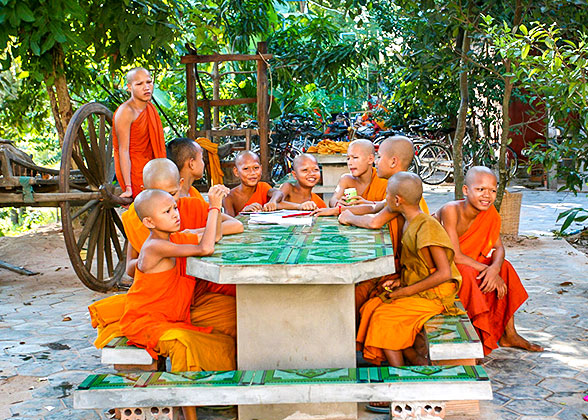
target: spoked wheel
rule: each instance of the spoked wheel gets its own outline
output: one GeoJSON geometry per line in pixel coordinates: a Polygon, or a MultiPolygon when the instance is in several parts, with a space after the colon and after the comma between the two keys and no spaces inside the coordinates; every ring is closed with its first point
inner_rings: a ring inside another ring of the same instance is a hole
{"type": "Polygon", "coordinates": [[[85,201],[62,201],[60,205],[64,237],[70,260],[77,275],[88,288],[100,292],[106,292],[112,289],[122,277],[125,271],[126,245],[123,224],[116,210],[118,205],[113,183],[114,177],[114,168],[112,144],[112,112],[102,104],[91,103],[83,106],[74,114],[65,134],[60,171],[60,192],[78,191],[96,197],[98,191],[102,194],[100,199],[92,199],[85,201]]]}
{"type": "Polygon", "coordinates": [[[420,164],[420,175],[423,182],[430,185],[437,185],[443,183],[453,171],[453,162],[449,150],[444,146],[434,143],[430,143],[421,148],[418,153],[418,157],[420,164]]]}

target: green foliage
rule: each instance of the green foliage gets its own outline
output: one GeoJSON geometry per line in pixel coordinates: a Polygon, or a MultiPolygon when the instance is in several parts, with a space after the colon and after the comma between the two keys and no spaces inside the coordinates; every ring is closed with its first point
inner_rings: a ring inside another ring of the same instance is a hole
{"type": "Polygon", "coordinates": [[[565,230],[569,228],[573,223],[580,223],[585,222],[588,218],[588,210],[581,208],[573,208],[559,214],[557,220],[558,221],[565,218],[565,219],[560,229],[559,233],[564,235],[565,230]]]}
{"type": "Polygon", "coordinates": [[[41,226],[56,222],[58,221],[58,209],[36,208],[37,209],[20,208],[0,208],[0,236],[15,236],[24,233],[41,226]]]}

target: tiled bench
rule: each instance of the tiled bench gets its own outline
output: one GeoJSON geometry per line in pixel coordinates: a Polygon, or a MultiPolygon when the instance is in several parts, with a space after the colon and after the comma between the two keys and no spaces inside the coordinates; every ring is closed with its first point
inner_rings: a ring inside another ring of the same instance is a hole
{"type": "MultiPolygon", "coordinates": [[[[467,315],[467,314],[457,316],[439,315],[432,318],[425,323],[424,330],[429,355],[429,359],[433,365],[475,365],[477,359],[484,357],[482,345],[476,332],[467,315]]],[[[457,301],[457,306],[461,309],[465,311],[461,302],[457,301]]]]}
{"type": "Polygon", "coordinates": [[[245,371],[169,373],[164,372],[126,373],[90,375],[74,393],[74,408],[79,409],[100,409],[114,407],[121,408],[122,420],[172,419],[174,411],[171,407],[188,406],[352,402],[391,401],[391,419],[422,418],[436,419],[443,418],[445,411],[445,402],[457,400],[492,400],[491,384],[484,368],[477,366],[417,366],[397,368],[392,367],[340,369],[324,369],[245,371]]]}

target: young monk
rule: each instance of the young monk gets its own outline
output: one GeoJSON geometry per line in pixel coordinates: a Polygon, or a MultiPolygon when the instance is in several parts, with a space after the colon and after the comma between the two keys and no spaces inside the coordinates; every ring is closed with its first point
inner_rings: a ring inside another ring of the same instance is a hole
{"type": "Polygon", "coordinates": [[[459,295],[483,344],[485,356],[500,345],[506,347],[517,347],[530,351],[543,351],[541,346],[531,343],[519,335],[514,326],[514,314],[528,296],[512,264],[505,259],[505,250],[500,238],[501,219],[494,206],[497,189],[497,178],[491,170],[485,167],[478,166],[472,168],[467,172],[463,189],[465,200],[455,201],[445,204],[436,214],[451,238],[455,252],[455,260],[463,278],[463,285],[459,295]]]}
{"type": "Polygon", "coordinates": [[[279,203],[279,208],[287,209],[314,210],[318,208],[326,208],[325,202],[316,194],[312,192],[312,188],[320,181],[320,169],[317,161],[315,157],[309,154],[301,154],[294,158],[292,166],[292,175],[296,181],[294,184],[290,183],[283,184],[280,189],[284,196],[283,200],[279,203]]]}
{"type": "Polygon", "coordinates": [[[363,349],[363,355],[366,360],[378,365],[387,360],[391,366],[405,366],[403,351],[412,347],[416,337],[427,320],[436,315],[446,311],[455,314],[460,313],[454,304],[455,295],[459,289],[461,277],[453,260],[454,253],[450,239],[438,221],[431,216],[423,213],[419,205],[422,195],[422,183],[418,175],[408,172],[399,172],[389,179],[386,204],[395,211],[401,213],[405,221],[403,229],[401,260],[402,270],[400,279],[389,280],[382,283],[382,294],[369,300],[361,309],[361,321],[357,336],[358,349],[363,349]]]}
{"type": "Polygon", "coordinates": [[[402,269],[400,279],[388,280],[380,284],[385,292],[383,296],[371,298],[361,309],[362,316],[358,336],[358,341],[364,349],[364,358],[376,364],[386,360],[393,366],[404,366],[402,350],[411,347],[417,334],[428,319],[449,309],[455,312],[454,299],[462,278],[453,261],[454,252],[449,237],[437,220],[423,212],[419,205],[422,195],[422,183],[418,175],[408,172],[400,172],[390,178],[387,195],[387,205],[404,216],[405,222],[403,227],[401,261],[402,269]]]}
{"type": "MultiPolygon", "coordinates": [[[[205,231],[199,244],[197,234],[180,233],[180,218],[175,199],[169,194],[160,190],[146,190],[136,197],[135,208],[139,217],[151,233],[143,245],[137,265],[134,282],[127,294],[124,312],[120,321],[121,330],[127,338],[135,344],[145,348],[155,358],[159,355],[170,357],[173,372],[208,370],[235,370],[235,344],[232,338],[225,335],[212,333],[212,329],[193,326],[190,322],[190,307],[195,283],[193,278],[185,276],[185,257],[209,255],[213,253],[216,234],[220,226],[220,208],[223,196],[229,191],[223,186],[213,186],[209,192],[211,210],[208,215],[205,231]]],[[[183,407],[184,417],[188,420],[197,419],[195,407],[183,407]]]]}
{"type": "Polygon", "coordinates": [[[374,204],[376,202],[385,200],[387,183],[387,179],[380,178],[373,166],[375,159],[375,148],[371,141],[363,139],[359,139],[350,143],[347,153],[347,163],[350,173],[342,175],[333,195],[329,201],[330,207],[341,206],[350,206],[360,204],[374,204]],[[344,191],[349,188],[355,188],[358,196],[347,199],[344,196],[344,191]]]}
{"type": "Polygon", "coordinates": [[[113,143],[116,177],[123,190],[121,197],[135,197],[142,189],[142,175],[145,164],[155,158],[164,158],[166,155],[163,128],[160,118],[155,107],[151,102],[153,90],[153,82],[150,74],[145,68],[137,67],[127,73],[127,89],[131,95],[130,99],[125,102],[115,111],[113,119],[113,143]]]}
{"type": "MultiPolygon", "coordinates": [[[[371,229],[379,229],[384,225],[388,224],[395,256],[397,272],[400,268],[401,232],[405,221],[402,214],[388,207],[385,200],[369,205],[365,204],[347,207],[338,207],[330,209],[319,210],[315,213],[319,216],[326,215],[339,215],[339,223],[347,225],[351,225],[371,229]]],[[[388,179],[396,173],[408,170],[414,156],[414,150],[412,142],[405,136],[394,136],[384,140],[380,145],[376,162],[378,178],[388,179]]],[[[359,309],[367,300],[380,279],[377,278],[358,283],[356,287],[356,315],[359,316],[359,309]]],[[[421,198],[420,206],[424,213],[429,213],[425,199],[421,198]]]]}
{"type": "Polygon", "coordinates": [[[202,178],[204,170],[203,150],[197,142],[188,138],[175,138],[166,145],[167,158],[174,162],[179,169],[180,177],[183,181],[180,190],[180,197],[195,197],[204,200],[201,194],[193,185],[194,182],[202,178]]]}
{"type": "Polygon", "coordinates": [[[282,192],[261,181],[262,169],[258,155],[250,151],[243,151],[238,154],[235,160],[234,174],[239,178],[241,182],[237,187],[233,188],[224,201],[224,206],[226,213],[233,217],[243,211],[247,212],[254,211],[275,211],[283,196],[282,192]]]}

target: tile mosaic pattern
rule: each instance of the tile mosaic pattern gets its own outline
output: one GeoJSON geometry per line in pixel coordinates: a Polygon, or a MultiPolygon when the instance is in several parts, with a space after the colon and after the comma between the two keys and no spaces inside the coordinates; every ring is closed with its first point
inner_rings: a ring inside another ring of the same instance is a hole
{"type": "Polygon", "coordinates": [[[107,348],[121,348],[136,347],[128,344],[128,338],[124,337],[116,337],[112,339],[109,343],[104,346],[107,348]]]}
{"type": "MultiPolygon", "coordinates": [[[[481,342],[467,315],[467,314],[455,316],[443,315],[438,315],[427,321],[424,327],[427,339],[429,345],[435,344],[454,343],[472,343],[481,342]]],[[[464,310],[462,303],[458,301],[456,303],[459,308],[464,310]]]]}
{"type": "Polygon", "coordinates": [[[170,373],[166,372],[125,373],[89,375],[77,389],[81,390],[90,390],[120,388],[150,388],[178,386],[187,387],[259,386],[264,385],[297,384],[342,383],[381,383],[404,382],[459,381],[489,381],[489,377],[481,366],[414,366],[397,368],[391,367],[353,368],[335,369],[306,369],[296,370],[292,369],[274,370],[197,372],[170,373]]]}
{"type": "Polygon", "coordinates": [[[313,264],[330,264],[353,263],[393,255],[393,249],[388,229],[369,230],[340,225],[336,218],[318,217],[312,226],[292,226],[258,225],[249,226],[245,216],[239,218],[243,222],[245,230],[243,234],[224,237],[217,245],[213,255],[201,259],[215,264],[230,265],[313,264]]]}

